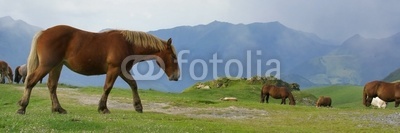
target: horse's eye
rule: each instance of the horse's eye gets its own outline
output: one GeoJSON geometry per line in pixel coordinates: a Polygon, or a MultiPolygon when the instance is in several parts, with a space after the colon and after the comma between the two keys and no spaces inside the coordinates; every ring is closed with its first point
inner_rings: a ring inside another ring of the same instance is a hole
{"type": "Polygon", "coordinates": [[[172,55],[170,56],[174,59],[177,59],[176,55],[172,55]]]}

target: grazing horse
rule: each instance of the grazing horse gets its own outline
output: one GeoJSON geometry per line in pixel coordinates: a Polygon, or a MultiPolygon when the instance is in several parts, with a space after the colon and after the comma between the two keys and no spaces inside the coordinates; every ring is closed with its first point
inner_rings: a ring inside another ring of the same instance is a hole
{"type": "Polygon", "coordinates": [[[320,106],[327,107],[333,107],[331,106],[332,102],[332,99],[330,97],[326,96],[320,96],[316,103],[316,107],[322,107],[320,106]]]}
{"type": "Polygon", "coordinates": [[[117,77],[121,77],[131,88],[133,95],[133,105],[136,111],[141,113],[143,109],[137,88],[137,84],[129,71],[134,64],[142,61],[155,59],[157,63],[164,71],[170,80],[177,81],[180,76],[180,71],[177,59],[176,52],[171,39],[167,41],[162,40],[150,34],[143,32],[123,30],[112,30],[96,33],[84,31],[79,29],[64,25],[60,25],[38,32],[35,36],[32,42],[31,49],[27,64],[28,72],[23,95],[19,102],[20,108],[16,112],[20,114],[25,114],[27,105],[28,105],[32,89],[40,79],[49,73],[47,86],[49,90],[52,103],[52,112],[67,113],[67,111],[61,107],[56,92],[58,82],[63,65],[75,72],[84,75],[99,75],[106,74],[106,77],[101,98],[98,105],[98,111],[101,113],[111,113],[107,107],[107,99],[117,77]]]}
{"type": "Polygon", "coordinates": [[[400,103],[400,84],[399,82],[395,83],[389,83],[381,81],[373,81],[366,83],[366,85],[364,86],[363,95],[363,104],[368,107],[370,106],[373,98],[378,97],[382,100],[388,102],[395,102],[395,107],[398,107],[400,103]]]}
{"type": "MultiPolygon", "coordinates": [[[[25,83],[25,81],[27,74],[27,68],[26,64],[22,64],[24,65],[17,66],[15,69],[15,73],[14,82],[16,82],[18,84],[21,80],[22,78],[22,83],[25,83]]],[[[39,82],[42,83],[42,79],[40,79],[39,82]]]]}
{"type": "Polygon", "coordinates": [[[374,99],[373,97],[371,104],[379,108],[384,108],[385,109],[387,105],[387,103],[379,98],[380,97],[375,97],[374,99]]]}
{"type": "Polygon", "coordinates": [[[266,99],[266,103],[268,103],[269,96],[270,96],[276,99],[282,99],[281,105],[282,104],[286,104],[286,98],[289,98],[289,105],[296,105],[295,100],[292,94],[288,88],[284,87],[278,87],[274,85],[264,85],[261,90],[261,103],[264,103],[265,98],[266,99]]]}
{"type": "Polygon", "coordinates": [[[11,82],[12,84],[12,79],[13,73],[12,75],[12,70],[10,71],[11,68],[9,67],[8,63],[7,63],[4,61],[0,60],[0,72],[1,76],[0,81],[3,83],[5,83],[5,77],[7,77],[10,84],[11,82]]]}
{"type": "MultiPolygon", "coordinates": [[[[12,72],[12,70],[10,66],[8,66],[8,72],[7,76],[11,78],[12,79],[13,79],[13,75],[14,76],[12,72]]],[[[3,83],[4,85],[5,81],[5,79],[4,77],[1,81],[1,83],[3,83]]],[[[13,81],[9,82],[12,83],[12,82],[13,81]]]]}

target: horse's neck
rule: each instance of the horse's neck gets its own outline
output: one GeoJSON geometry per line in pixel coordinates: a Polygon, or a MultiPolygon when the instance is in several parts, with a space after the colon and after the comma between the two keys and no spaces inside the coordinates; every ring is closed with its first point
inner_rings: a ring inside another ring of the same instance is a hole
{"type": "Polygon", "coordinates": [[[134,52],[135,55],[156,55],[160,53],[160,50],[156,50],[148,47],[147,48],[141,47],[135,47],[133,52],[134,52]]]}

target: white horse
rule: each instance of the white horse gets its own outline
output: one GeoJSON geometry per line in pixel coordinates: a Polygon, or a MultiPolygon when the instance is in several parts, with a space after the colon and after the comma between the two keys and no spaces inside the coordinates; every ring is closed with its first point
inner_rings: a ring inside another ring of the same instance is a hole
{"type": "Polygon", "coordinates": [[[382,100],[378,97],[374,97],[376,98],[373,98],[371,104],[378,107],[379,108],[384,108],[385,110],[387,103],[386,102],[382,100]]]}

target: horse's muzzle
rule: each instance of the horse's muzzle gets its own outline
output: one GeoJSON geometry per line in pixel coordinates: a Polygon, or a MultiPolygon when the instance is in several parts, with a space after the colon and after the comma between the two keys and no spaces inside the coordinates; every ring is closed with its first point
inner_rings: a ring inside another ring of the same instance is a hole
{"type": "Polygon", "coordinates": [[[178,70],[176,70],[173,74],[169,76],[169,80],[172,81],[178,81],[178,80],[180,77],[180,71],[178,70]]]}

